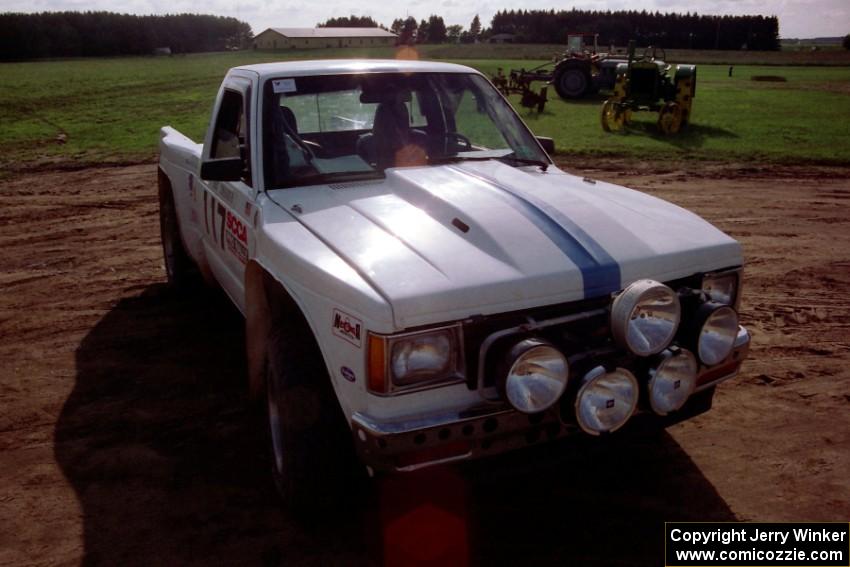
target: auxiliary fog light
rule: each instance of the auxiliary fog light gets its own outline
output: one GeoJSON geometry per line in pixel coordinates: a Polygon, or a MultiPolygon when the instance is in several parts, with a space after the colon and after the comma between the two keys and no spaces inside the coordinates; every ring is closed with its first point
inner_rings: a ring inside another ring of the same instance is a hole
{"type": "Polygon", "coordinates": [[[566,389],[569,373],[568,363],[563,354],[548,342],[538,339],[532,338],[521,341],[512,347],[508,353],[506,359],[508,370],[505,375],[502,387],[505,396],[511,405],[520,412],[531,414],[543,411],[555,404],[566,389]]]}
{"type": "Polygon", "coordinates": [[[678,295],[667,286],[657,281],[644,279],[632,283],[614,299],[611,309],[611,331],[617,344],[638,356],[647,356],[659,353],[668,346],[673,339],[680,323],[681,309],[678,295]]]}
{"type": "Polygon", "coordinates": [[[697,312],[696,321],[698,332],[696,341],[698,357],[703,364],[710,366],[720,363],[728,357],[732,351],[738,330],[738,315],[732,307],[714,302],[708,302],[701,305],[697,312]]]}
{"type": "Polygon", "coordinates": [[[632,373],[625,369],[619,367],[608,373],[603,366],[598,366],[585,375],[575,401],[576,418],[581,429],[592,435],[614,432],[625,424],[634,412],[637,404],[639,392],[638,382],[632,373]]]}
{"type": "Polygon", "coordinates": [[[667,349],[662,352],[660,362],[657,367],[649,371],[648,393],[651,408],[657,414],[663,416],[680,409],[685,403],[693,392],[696,384],[697,370],[697,363],[693,353],[680,348],[677,353],[667,349]]]}

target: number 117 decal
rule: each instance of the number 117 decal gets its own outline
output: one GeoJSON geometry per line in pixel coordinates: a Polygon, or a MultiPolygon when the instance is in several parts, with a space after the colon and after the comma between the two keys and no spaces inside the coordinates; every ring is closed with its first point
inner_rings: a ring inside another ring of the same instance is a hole
{"type": "Polygon", "coordinates": [[[225,224],[224,220],[226,211],[225,207],[212,196],[208,196],[208,192],[204,190],[204,216],[206,231],[212,237],[213,241],[220,245],[222,250],[224,250],[224,230],[225,224]],[[216,236],[216,225],[215,221],[216,211],[220,217],[219,226],[219,234],[216,236]]]}
{"type": "Polygon", "coordinates": [[[239,261],[244,265],[247,261],[248,252],[247,247],[248,238],[246,225],[241,220],[214,197],[204,191],[204,216],[206,231],[213,241],[221,247],[222,251],[227,250],[239,261]],[[216,226],[216,217],[218,217],[218,226],[216,226]]]}

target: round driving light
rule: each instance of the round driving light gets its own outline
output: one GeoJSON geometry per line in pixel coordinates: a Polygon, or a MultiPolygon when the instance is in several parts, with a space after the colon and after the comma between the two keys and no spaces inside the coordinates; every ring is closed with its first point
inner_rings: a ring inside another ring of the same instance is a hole
{"type": "Polygon", "coordinates": [[[639,356],[647,356],[659,353],[667,347],[675,336],[680,320],[681,308],[677,294],[667,286],[653,280],[638,280],[630,285],[614,299],[611,310],[611,330],[616,343],[620,346],[639,356]]]}
{"type": "Polygon", "coordinates": [[[738,330],[738,315],[732,307],[713,302],[707,302],[700,306],[697,313],[697,321],[702,323],[699,329],[697,341],[697,353],[701,362],[708,366],[718,364],[728,357],[733,348],[738,330]]]}
{"type": "Polygon", "coordinates": [[[655,413],[663,416],[680,409],[685,403],[693,392],[696,385],[697,369],[697,363],[693,354],[687,350],[681,349],[677,353],[667,350],[662,353],[660,362],[656,368],[650,370],[648,387],[650,406],[655,413]]]}
{"type": "Polygon", "coordinates": [[[579,390],[575,402],[576,418],[581,429],[592,435],[616,431],[625,424],[634,412],[637,404],[639,388],[637,381],[631,372],[622,368],[617,368],[609,373],[601,365],[587,373],[579,390]]]}
{"type": "Polygon", "coordinates": [[[537,413],[547,409],[557,402],[565,390],[569,375],[568,363],[564,355],[550,344],[538,339],[526,339],[516,344],[509,352],[506,358],[508,369],[504,379],[503,388],[504,395],[513,407],[523,413],[537,413]]]}

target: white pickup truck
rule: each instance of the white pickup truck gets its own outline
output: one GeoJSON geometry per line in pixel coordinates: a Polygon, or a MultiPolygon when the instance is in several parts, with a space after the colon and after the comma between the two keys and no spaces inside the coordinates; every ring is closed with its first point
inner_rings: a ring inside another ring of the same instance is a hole
{"type": "Polygon", "coordinates": [[[551,140],[536,138],[482,73],[454,64],[387,60],[324,60],[252,65],[230,69],[220,89],[203,146],[167,126],[161,130],[159,173],[162,239],[169,283],[189,290],[196,273],[219,284],[245,317],[251,392],[266,396],[274,478],[283,497],[293,503],[347,482],[353,470],[407,471],[435,464],[490,455],[578,433],[601,435],[616,431],[633,418],[667,425],[709,410],[716,384],[736,375],[749,349],[750,335],[738,322],[742,260],[741,245],[689,211],[639,192],[562,172],[550,161],[551,140]]]}

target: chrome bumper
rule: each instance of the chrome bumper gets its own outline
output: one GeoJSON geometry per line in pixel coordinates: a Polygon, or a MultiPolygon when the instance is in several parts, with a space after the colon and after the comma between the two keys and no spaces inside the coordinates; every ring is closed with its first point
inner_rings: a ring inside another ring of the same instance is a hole
{"type": "MultiPolygon", "coordinates": [[[[504,402],[491,402],[478,405],[462,411],[436,413],[423,416],[390,420],[379,420],[359,411],[352,416],[352,428],[355,445],[362,461],[375,470],[411,471],[434,465],[498,454],[544,441],[557,439],[581,431],[573,422],[562,419],[560,404],[541,414],[529,415],[518,412],[504,402]]],[[[724,362],[711,368],[705,368],[698,374],[696,393],[706,390],[737,375],[749,351],[751,339],[747,330],[741,326],[735,341],[733,351],[724,362]]],[[[689,402],[680,411],[661,419],[650,412],[638,410],[649,419],[654,419],[666,426],[702,413],[706,409],[697,409],[689,402]]]]}

